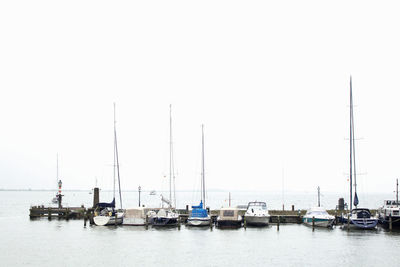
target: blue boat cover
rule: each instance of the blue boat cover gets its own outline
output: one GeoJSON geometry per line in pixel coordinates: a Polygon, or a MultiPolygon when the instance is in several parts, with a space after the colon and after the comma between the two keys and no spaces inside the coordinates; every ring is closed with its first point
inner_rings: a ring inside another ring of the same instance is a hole
{"type": "Polygon", "coordinates": [[[203,205],[202,200],[198,206],[192,206],[192,212],[190,217],[205,218],[208,216],[207,210],[203,208],[203,205]]]}
{"type": "Polygon", "coordinates": [[[112,199],[114,200],[110,203],[98,203],[96,206],[100,208],[105,208],[109,207],[111,208],[115,208],[115,198],[112,199]]]}

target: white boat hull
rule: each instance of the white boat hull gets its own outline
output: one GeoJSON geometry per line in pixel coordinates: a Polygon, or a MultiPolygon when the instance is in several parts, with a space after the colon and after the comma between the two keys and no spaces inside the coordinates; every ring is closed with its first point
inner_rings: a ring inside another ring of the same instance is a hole
{"type": "MultiPolygon", "coordinates": [[[[328,228],[326,227],[331,227],[334,221],[334,219],[320,219],[316,218],[314,222],[314,226],[317,227],[323,227],[328,228]]],[[[303,219],[303,223],[307,225],[311,226],[313,225],[312,220],[312,218],[308,218],[304,217],[303,219]]]]}
{"type": "Polygon", "coordinates": [[[141,226],[146,225],[146,219],[144,218],[130,218],[124,217],[123,222],[122,224],[124,225],[137,226],[141,226]]]}
{"type": "Polygon", "coordinates": [[[211,221],[210,217],[202,218],[198,218],[194,217],[192,218],[188,218],[187,225],[192,226],[209,226],[211,222],[211,221]]]}
{"type": "Polygon", "coordinates": [[[264,226],[268,225],[270,220],[270,216],[252,216],[246,215],[245,218],[246,224],[249,225],[260,226],[264,226]]]}
{"type": "Polygon", "coordinates": [[[105,215],[95,216],[93,219],[95,224],[98,226],[114,225],[116,224],[118,225],[123,223],[123,214],[119,213],[117,213],[117,216],[103,216],[105,215]]]}

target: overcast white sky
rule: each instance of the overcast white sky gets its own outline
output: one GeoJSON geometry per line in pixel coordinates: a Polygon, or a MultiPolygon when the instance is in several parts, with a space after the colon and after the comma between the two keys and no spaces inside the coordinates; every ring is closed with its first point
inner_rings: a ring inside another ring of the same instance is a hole
{"type": "Polygon", "coordinates": [[[359,177],[360,192],[392,192],[395,188],[395,179],[400,177],[399,157],[400,145],[399,113],[400,63],[399,7],[395,1],[333,1],[207,1],[0,1],[0,188],[55,189],[56,153],[60,155],[60,175],[66,189],[91,189],[97,176],[100,188],[111,188],[113,153],[113,101],[117,103],[117,127],[119,142],[122,188],[126,190],[136,189],[139,184],[145,190],[162,188],[163,175],[168,174],[168,129],[169,103],[173,105],[174,134],[178,189],[193,190],[200,176],[201,124],[205,123],[206,169],[207,188],[231,190],[281,190],[283,167],[285,190],[312,191],[319,185],[322,191],[347,192],[348,152],[348,117],[349,75],[353,76],[356,136],[363,139],[356,143],[358,172],[367,174],[359,177]]]}

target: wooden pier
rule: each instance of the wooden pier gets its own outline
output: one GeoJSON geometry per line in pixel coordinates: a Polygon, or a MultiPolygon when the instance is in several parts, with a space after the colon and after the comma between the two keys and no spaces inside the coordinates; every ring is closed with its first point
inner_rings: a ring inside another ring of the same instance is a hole
{"type": "Polygon", "coordinates": [[[29,216],[32,219],[44,217],[46,217],[49,219],[55,218],[62,219],[83,219],[87,211],[84,206],[78,207],[46,207],[42,205],[43,206],[32,206],[29,211],[30,211],[29,216]]]}

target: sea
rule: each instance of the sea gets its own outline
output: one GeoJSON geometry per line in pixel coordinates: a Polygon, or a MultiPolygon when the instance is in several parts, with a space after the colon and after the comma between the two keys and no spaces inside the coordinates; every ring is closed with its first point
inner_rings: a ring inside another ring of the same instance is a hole
{"type": "MultiPolygon", "coordinates": [[[[371,231],[345,231],[336,226],[332,229],[315,229],[299,224],[281,224],[278,231],[276,224],[265,228],[215,229],[206,228],[200,229],[186,227],[165,229],[156,229],[137,226],[84,226],[83,220],[29,219],[29,208],[33,205],[49,205],[56,192],[49,191],[0,191],[0,225],[1,229],[0,254],[0,266],[192,266],[372,266],[400,266],[400,230],[390,232],[381,228],[371,231]]],[[[265,201],[270,209],[281,209],[284,203],[286,209],[305,209],[316,205],[317,198],[315,194],[307,193],[253,192],[237,192],[231,192],[231,205],[244,205],[253,200],[265,201]]],[[[89,191],[65,191],[64,196],[64,206],[90,206],[93,202],[93,194],[89,191]]],[[[208,192],[206,205],[215,210],[229,204],[229,192],[208,192]]],[[[360,198],[360,206],[375,209],[382,205],[384,199],[392,199],[393,195],[371,194],[364,198],[360,198]]],[[[177,192],[176,196],[178,208],[184,208],[188,205],[198,205],[200,194],[191,192],[177,192]]],[[[160,207],[160,193],[169,196],[167,192],[158,192],[154,195],[141,191],[141,204],[150,207],[160,207]]],[[[321,204],[329,209],[334,209],[340,197],[348,197],[342,194],[326,193],[321,196],[321,204]]],[[[138,206],[138,191],[127,191],[122,193],[123,208],[138,206]]],[[[100,191],[100,201],[111,202],[113,195],[111,191],[100,191]]]]}

